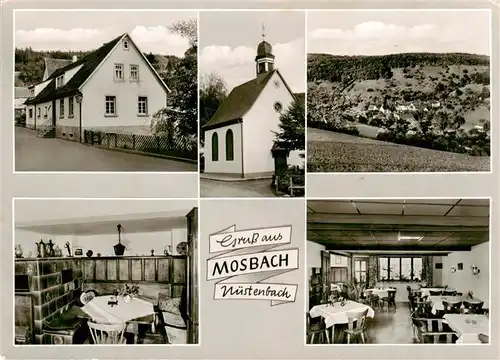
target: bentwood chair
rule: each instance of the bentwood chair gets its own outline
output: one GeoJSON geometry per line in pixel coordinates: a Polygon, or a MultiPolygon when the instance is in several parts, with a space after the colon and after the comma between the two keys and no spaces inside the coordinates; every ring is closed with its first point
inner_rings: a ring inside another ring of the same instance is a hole
{"type": "Polygon", "coordinates": [[[442,301],[444,308],[444,313],[447,314],[459,314],[462,303],[461,301],[442,301]]]}
{"type": "Polygon", "coordinates": [[[396,291],[395,289],[393,290],[388,290],[387,292],[388,296],[381,299],[382,301],[382,308],[386,307],[385,306],[386,303],[387,305],[387,311],[389,311],[390,307],[393,307],[395,311],[396,309],[396,303],[395,301],[396,291]]]}
{"type": "Polygon", "coordinates": [[[482,313],[482,309],[484,302],[480,301],[467,301],[467,300],[463,302],[465,308],[469,314],[480,314],[482,313]]]}
{"type": "Polygon", "coordinates": [[[89,321],[87,322],[94,344],[126,344],[126,339],[124,336],[125,324],[102,324],[89,321]]]}
{"type": "Polygon", "coordinates": [[[365,309],[361,311],[350,311],[346,313],[348,320],[348,327],[344,331],[347,335],[347,343],[350,344],[352,339],[359,337],[362,343],[365,343],[365,339],[364,334],[366,330],[366,317],[369,309],[365,309]]]}

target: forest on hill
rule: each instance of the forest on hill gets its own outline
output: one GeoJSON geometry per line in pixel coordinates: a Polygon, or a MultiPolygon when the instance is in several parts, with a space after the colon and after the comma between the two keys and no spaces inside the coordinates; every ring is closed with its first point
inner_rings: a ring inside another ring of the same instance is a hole
{"type": "Polygon", "coordinates": [[[444,67],[456,65],[481,66],[489,66],[490,60],[489,56],[463,53],[401,53],[376,56],[341,56],[326,54],[308,54],[308,81],[316,81],[327,80],[333,82],[341,82],[352,80],[368,80],[382,78],[391,78],[393,68],[409,68],[429,66],[442,66],[444,67]]]}

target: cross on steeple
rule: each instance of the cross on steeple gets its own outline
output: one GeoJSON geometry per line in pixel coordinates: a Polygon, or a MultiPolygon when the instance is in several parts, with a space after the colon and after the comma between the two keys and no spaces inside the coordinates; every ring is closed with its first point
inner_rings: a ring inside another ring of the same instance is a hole
{"type": "Polygon", "coordinates": [[[265,32],[265,25],[266,24],[262,23],[262,39],[264,40],[266,35],[265,32]]]}

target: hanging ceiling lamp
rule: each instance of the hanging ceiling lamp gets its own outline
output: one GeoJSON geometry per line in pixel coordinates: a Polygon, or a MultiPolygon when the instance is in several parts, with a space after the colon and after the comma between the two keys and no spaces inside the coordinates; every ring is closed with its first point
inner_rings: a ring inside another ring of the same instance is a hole
{"type": "Polygon", "coordinates": [[[120,224],[117,225],[118,237],[118,242],[115,246],[114,244],[114,251],[116,256],[123,256],[124,252],[126,247],[121,243],[121,237],[122,225],[120,224]]]}

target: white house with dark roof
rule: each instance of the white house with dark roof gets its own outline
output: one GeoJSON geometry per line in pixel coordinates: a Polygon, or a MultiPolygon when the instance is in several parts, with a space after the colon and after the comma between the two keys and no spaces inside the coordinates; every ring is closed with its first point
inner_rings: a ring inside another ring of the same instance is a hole
{"type": "Polygon", "coordinates": [[[166,106],[169,89],[128,34],[123,34],[80,59],[76,59],[67,65],[57,69],[43,81],[33,87],[31,96],[25,103],[27,107],[26,116],[26,126],[39,131],[39,136],[64,138],[69,140],[82,141],[84,130],[88,130],[118,133],[149,133],[152,114],[166,106]]]}
{"type": "MultiPolygon", "coordinates": [[[[271,45],[264,40],[257,46],[257,54],[255,58],[256,72],[256,77],[234,88],[213,116],[203,128],[205,139],[205,173],[222,174],[243,177],[265,176],[273,174],[275,169],[275,162],[272,151],[275,147],[275,132],[279,130],[280,115],[289,108],[297,98],[288,85],[279,70],[274,68],[274,58],[271,45]]],[[[288,157],[288,164],[293,165],[303,165],[303,160],[296,151],[291,151],[288,157]]]]}

